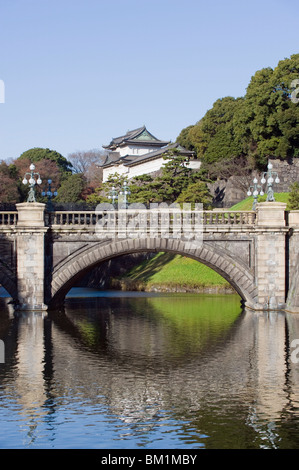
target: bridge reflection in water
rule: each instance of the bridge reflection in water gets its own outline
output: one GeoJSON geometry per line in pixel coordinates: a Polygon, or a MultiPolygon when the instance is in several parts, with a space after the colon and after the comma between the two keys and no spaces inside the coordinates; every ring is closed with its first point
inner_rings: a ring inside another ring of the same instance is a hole
{"type": "Polygon", "coordinates": [[[46,313],[30,313],[8,316],[6,307],[1,310],[1,336],[6,346],[6,361],[0,370],[0,395],[3,406],[0,412],[1,425],[0,438],[3,447],[16,447],[179,448],[221,448],[298,447],[299,405],[298,399],[299,383],[298,365],[291,360],[291,341],[299,336],[299,317],[282,312],[263,312],[241,311],[238,296],[146,295],[110,297],[104,296],[92,299],[68,298],[64,310],[46,313]]]}

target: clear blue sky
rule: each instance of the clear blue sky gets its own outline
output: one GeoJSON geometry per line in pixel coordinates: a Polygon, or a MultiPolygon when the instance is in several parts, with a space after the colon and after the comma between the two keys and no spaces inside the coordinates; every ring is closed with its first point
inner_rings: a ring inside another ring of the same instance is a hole
{"type": "Polygon", "coordinates": [[[256,71],[264,67],[275,67],[278,61],[298,52],[298,5],[296,1],[256,0],[249,1],[153,0],[0,0],[0,78],[5,84],[5,103],[0,103],[0,159],[16,158],[24,151],[34,147],[45,147],[56,150],[66,157],[72,152],[100,148],[114,137],[145,124],[150,131],[159,138],[174,141],[183,128],[198,121],[213,104],[216,99],[226,96],[244,96],[249,81],[256,71]]]}

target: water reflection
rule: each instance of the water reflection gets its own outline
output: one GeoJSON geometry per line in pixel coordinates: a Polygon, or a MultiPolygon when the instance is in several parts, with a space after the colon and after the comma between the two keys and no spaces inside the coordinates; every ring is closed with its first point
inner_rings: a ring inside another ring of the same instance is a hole
{"type": "MultiPolygon", "coordinates": [[[[195,296],[152,296],[154,297],[125,298],[101,298],[87,305],[84,301],[72,301],[66,304],[65,313],[61,321],[65,321],[65,328],[72,329],[72,334],[81,339],[81,343],[123,362],[128,361],[133,367],[140,362],[143,369],[142,361],[152,359],[154,363],[183,361],[188,363],[192,359],[192,355],[207,347],[218,339],[223,341],[241,312],[239,299],[236,295],[223,299],[222,308],[219,310],[220,295],[217,300],[212,296],[201,297],[195,296]]],[[[52,319],[57,322],[57,314],[52,319]]]]}
{"type": "Polygon", "coordinates": [[[0,442],[1,447],[150,448],[262,448],[298,448],[298,398],[299,384],[298,365],[291,362],[290,347],[292,339],[299,338],[299,317],[278,312],[262,313],[241,310],[238,296],[194,296],[185,294],[176,296],[98,297],[93,299],[69,298],[63,311],[44,314],[13,315],[2,306],[0,334],[6,345],[6,363],[0,366],[1,431],[0,442]]]}

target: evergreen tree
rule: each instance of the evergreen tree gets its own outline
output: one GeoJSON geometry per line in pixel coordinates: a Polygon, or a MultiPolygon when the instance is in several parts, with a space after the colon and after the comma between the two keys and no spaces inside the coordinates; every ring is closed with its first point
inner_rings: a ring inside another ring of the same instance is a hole
{"type": "Polygon", "coordinates": [[[181,193],[175,202],[182,203],[203,203],[203,209],[207,210],[212,208],[212,196],[209,191],[206,183],[201,181],[197,181],[192,183],[185,189],[181,193]]]}
{"type": "Polygon", "coordinates": [[[82,194],[84,190],[85,186],[85,180],[82,174],[72,174],[64,180],[61,185],[58,189],[58,194],[56,198],[55,197],[55,202],[68,203],[78,203],[83,202],[82,194]]]}
{"type": "Polygon", "coordinates": [[[18,159],[19,160],[28,160],[32,163],[38,162],[42,160],[50,160],[56,162],[62,173],[70,173],[72,169],[72,164],[68,160],[55,150],[51,150],[47,148],[40,148],[36,147],[28,150],[22,153],[18,159]]]}
{"type": "Polygon", "coordinates": [[[209,173],[209,168],[219,161],[232,159],[236,162],[244,156],[254,162],[254,167],[259,170],[264,169],[269,156],[274,156],[282,158],[291,158],[299,156],[299,109],[298,100],[294,96],[299,75],[299,54],[295,54],[290,57],[280,61],[274,69],[267,67],[257,71],[250,80],[244,97],[239,98],[227,97],[218,99],[200,120],[194,125],[189,126],[182,130],[177,139],[181,144],[185,143],[189,148],[194,148],[198,157],[203,161],[203,169],[209,173]]]}
{"type": "Polygon", "coordinates": [[[167,152],[163,158],[167,162],[162,165],[162,175],[156,178],[154,182],[154,189],[158,195],[159,202],[164,202],[171,203],[175,202],[178,197],[183,190],[186,189],[190,181],[192,171],[189,167],[189,158],[181,154],[181,152],[177,149],[172,149],[167,152]]]}
{"type": "Polygon", "coordinates": [[[288,200],[287,209],[290,210],[299,210],[299,183],[297,182],[295,182],[291,187],[291,189],[288,200]]]}
{"type": "Polygon", "coordinates": [[[108,177],[106,182],[101,184],[100,186],[95,189],[94,193],[88,196],[86,200],[87,203],[95,205],[102,203],[111,203],[112,201],[109,196],[113,188],[118,195],[122,188],[123,188],[124,184],[128,184],[128,180],[125,175],[121,175],[116,172],[108,177]]]}

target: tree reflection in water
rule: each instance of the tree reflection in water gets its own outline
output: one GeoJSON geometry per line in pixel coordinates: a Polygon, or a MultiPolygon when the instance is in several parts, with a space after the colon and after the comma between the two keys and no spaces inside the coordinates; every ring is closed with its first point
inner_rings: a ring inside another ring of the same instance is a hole
{"type": "Polygon", "coordinates": [[[125,295],[109,297],[100,297],[85,299],[79,297],[67,299],[64,311],[50,313],[43,318],[32,315],[25,317],[7,317],[3,321],[2,338],[9,344],[7,362],[1,372],[0,396],[4,405],[1,413],[3,440],[7,443],[5,435],[13,434],[15,446],[24,447],[24,435],[28,446],[108,447],[223,448],[297,447],[298,443],[298,371],[291,361],[287,343],[299,333],[298,318],[277,312],[261,313],[242,310],[238,296],[168,295],[125,295]]]}

